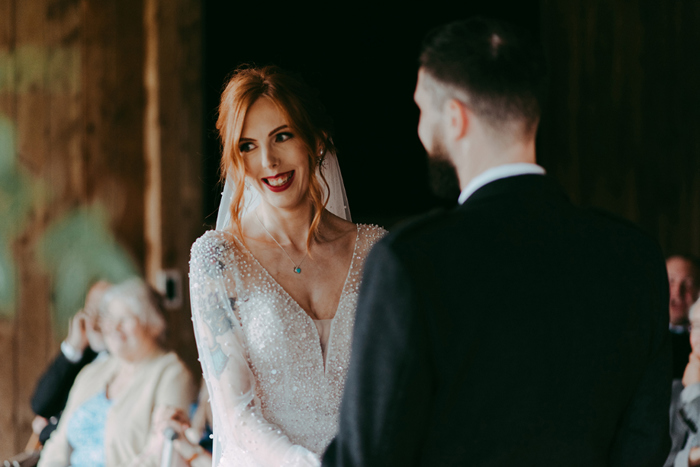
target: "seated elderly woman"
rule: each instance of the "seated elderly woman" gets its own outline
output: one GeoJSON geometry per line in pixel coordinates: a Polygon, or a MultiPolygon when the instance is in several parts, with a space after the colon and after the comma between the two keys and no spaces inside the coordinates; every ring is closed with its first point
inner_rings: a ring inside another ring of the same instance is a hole
{"type": "Polygon", "coordinates": [[[692,351],[689,357],[689,361],[686,367],[682,382],[684,387],[680,395],[680,411],[681,417],[688,426],[688,434],[685,446],[677,455],[673,465],[677,467],[689,467],[700,466],[700,433],[698,429],[700,425],[700,299],[690,309],[689,317],[691,325],[690,340],[692,351]]]}
{"type": "Polygon", "coordinates": [[[161,451],[154,446],[161,437],[155,432],[153,420],[155,412],[166,407],[186,410],[194,399],[196,390],[189,372],[174,353],[165,351],[163,345],[166,324],[157,297],[142,280],[133,279],[112,287],[105,293],[100,306],[99,322],[110,358],[91,363],[80,372],[71,390],[65,410],[56,431],[46,443],[38,467],[91,466],[158,466],[161,451]]]}

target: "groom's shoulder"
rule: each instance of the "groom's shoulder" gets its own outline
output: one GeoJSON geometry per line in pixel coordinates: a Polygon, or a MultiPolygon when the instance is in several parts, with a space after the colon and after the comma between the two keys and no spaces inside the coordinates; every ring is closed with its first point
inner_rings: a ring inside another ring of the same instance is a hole
{"type": "Polygon", "coordinates": [[[390,230],[389,233],[381,242],[384,246],[394,249],[421,247],[438,242],[445,237],[445,234],[454,228],[455,220],[455,215],[454,211],[443,209],[436,209],[427,213],[404,220],[390,230]]]}

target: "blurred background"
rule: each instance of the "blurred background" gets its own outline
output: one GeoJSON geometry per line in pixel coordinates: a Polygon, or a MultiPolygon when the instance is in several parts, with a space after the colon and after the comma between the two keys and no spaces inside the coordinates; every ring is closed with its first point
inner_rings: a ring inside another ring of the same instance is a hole
{"type": "Polygon", "coordinates": [[[432,27],[475,14],[502,17],[523,25],[542,41],[549,56],[551,72],[550,92],[538,138],[538,161],[559,181],[575,203],[607,210],[635,222],[670,252],[700,253],[700,71],[697,56],[700,45],[700,3],[696,0],[639,1],[551,0],[428,2],[419,10],[409,10],[405,4],[342,2],[313,5],[199,0],[0,0],[0,459],[22,450],[31,431],[30,397],[38,378],[66,335],[68,318],[81,307],[88,285],[98,277],[116,281],[139,273],[168,296],[173,341],[197,376],[198,370],[191,329],[187,277],[190,244],[215,223],[221,187],[218,183],[219,144],[214,129],[218,101],[226,75],[241,63],[276,64],[299,73],[318,91],[335,123],[335,139],[354,221],[392,226],[432,209],[450,207],[453,201],[436,199],[429,193],[424,152],[416,135],[418,112],[412,101],[420,40],[432,27]]]}

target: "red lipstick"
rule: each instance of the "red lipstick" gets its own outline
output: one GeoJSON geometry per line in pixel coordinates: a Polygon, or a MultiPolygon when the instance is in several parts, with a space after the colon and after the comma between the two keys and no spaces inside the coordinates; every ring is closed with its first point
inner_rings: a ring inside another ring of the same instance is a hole
{"type": "Polygon", "coordinates": [[[283,191],[290,187],[294,179],[295,174],[294,170],[289,172],[287,172],[271,177],[266,177],[262,179],[268,189],[275,193],[283,191]],[[287,181],[283,184],[278,186],[274,186],[269,183],[269,180],[274,180],[282,178],[283,179],[289,177],[287,181]]]}

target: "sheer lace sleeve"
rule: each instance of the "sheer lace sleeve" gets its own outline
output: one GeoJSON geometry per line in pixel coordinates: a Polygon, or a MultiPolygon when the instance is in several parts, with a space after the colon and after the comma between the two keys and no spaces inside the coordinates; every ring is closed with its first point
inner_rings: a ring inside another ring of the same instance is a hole
{"type": "Polygon", "coordinates": [[[259,400],[255,397],[255,380],[246,357],[246,347],[237,312],[235,287],[236,275],[234,247],[229,239],[222,232],[210,231],[194,243],[191,253],[190,272],[191,301],[194,327],[200,360],[210,395],[214,422],[215,447],[214,452],[214,466],[228,464],[229,460],[237,460],[236,465],[246,465],[302,467],[320,465],[318,457],[310,451],[301,446],[292,444],[279,427],[266,421],[262,416],[259,400]]]}

